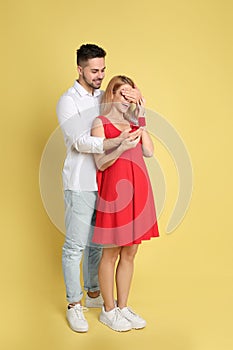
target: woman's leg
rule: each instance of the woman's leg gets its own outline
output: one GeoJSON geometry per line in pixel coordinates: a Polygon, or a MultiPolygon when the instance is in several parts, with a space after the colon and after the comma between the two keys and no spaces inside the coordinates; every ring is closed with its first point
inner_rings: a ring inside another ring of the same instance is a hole
{"type": "Polygon", "coordinates": [[[117,297],[118,305],[121,309],[127,306],[127,302],[131,283],[133,274],[134,266],[134,259],[138,249],[138,245],[134,244],[136,245],[122,247],[120,254],[120,259],[117,268],[116,275],[117,293],[117,297]]]}
{"type": "Polygon", "coordinates": [[[114,302],[114,274],[115,264],[119,254],[121,247],[116,247],[118,248],[104,248],[103,251],[102,257],[99,266],[99,281],[101,293],[104,300],[105,311],[109,311],[113,309],[115,307],[114,302]]]}

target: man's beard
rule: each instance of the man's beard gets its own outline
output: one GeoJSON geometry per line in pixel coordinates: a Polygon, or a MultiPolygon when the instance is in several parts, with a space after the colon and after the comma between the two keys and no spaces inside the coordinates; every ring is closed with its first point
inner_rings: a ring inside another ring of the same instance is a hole
{"type": "Polygon", "coordinates": [[[83,79],[88,86],[95,89],[99,89],[101,85],[102,81],[103,80],[98,80],[96,81],[100,84],[99,85],[95,85],[93,82],[89,82],[86,78],[84,74],[83,75],[83,79]]]}

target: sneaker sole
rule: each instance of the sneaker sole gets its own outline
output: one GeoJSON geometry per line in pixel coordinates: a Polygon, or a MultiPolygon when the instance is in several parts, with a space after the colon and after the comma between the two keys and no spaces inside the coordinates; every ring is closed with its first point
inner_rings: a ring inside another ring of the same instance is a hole
{"type": "Polygon", "coordinates": [[[146,327],[146,325],[142,326],[139,326],[135,327],[137,326],[132,326],[133,329],[138,330],[142,329],[146,327]]]}
{"type": "Polygon", "coordinates": [[[75,329],[71,327],[69,328],[75,332],[81,333],[85,333],[88,332],[88,329],[82,330],[84,329],[75,329]]]}
{"type": "Polygon", "coordinates": [[[69,325],[70,329],[74,331],[75,332],[81,333],[85,333],[88,332],[89,328],[86,328],[84,329],[85,328],[81,329],[83,328],[77,329],[76,329],[70,326],[72,325],[70,324],[68,318],[67,320],[67,324],[69,325]]]}
{"type": "Polygon", "coordinates": [[[100,319],[99,321],[110,328],[111,329],[118,332],[126,332],[132,330],[132,327],[123,329],[118,329],[111,326],[106,322],[105,321],[100,319]]]}
{"type": "Polygon", "coordinates": [[[133,330],[134,329],[142,329],[146,327],[146,321],[144,324],[138,325],[134,325],[133,322],[128,319],[129,322],[131,322],[133,330]]]}

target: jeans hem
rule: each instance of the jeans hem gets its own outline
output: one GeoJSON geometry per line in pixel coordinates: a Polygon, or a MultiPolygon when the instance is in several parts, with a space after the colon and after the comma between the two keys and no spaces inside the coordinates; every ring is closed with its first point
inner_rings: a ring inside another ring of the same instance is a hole
{"type": "Polygon", "coordinates": [[[70,303],[76,303],[81,301],[83,297],[83,294],[80,299],[80,296],[76,298],[68,298],[67,296],[67,301],[70,303]]]}
{"type": "Polygon", "coordinates": [[[84,290],[88,292],[93,292],[100,291],[100,288],[98,287],[92,288],[88,288],[84,286],[84,290]]]}

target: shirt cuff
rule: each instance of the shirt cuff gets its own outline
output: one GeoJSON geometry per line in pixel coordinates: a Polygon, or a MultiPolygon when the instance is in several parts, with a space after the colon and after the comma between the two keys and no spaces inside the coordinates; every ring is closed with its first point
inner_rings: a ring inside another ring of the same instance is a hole
{"type": "Polygon", "coordinates": [[[83,153],[104,153],[103,144],[103,142],[104,138],[100,137],[89,136],[87,137],[82,137],[76,141],[74,145],[77,151],[83,153]]]}

